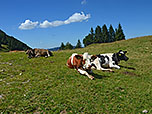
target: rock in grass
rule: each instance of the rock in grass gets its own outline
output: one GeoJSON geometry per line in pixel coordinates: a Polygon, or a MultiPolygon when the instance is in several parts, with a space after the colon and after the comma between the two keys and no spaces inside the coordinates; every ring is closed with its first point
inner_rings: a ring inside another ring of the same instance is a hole
{"type": "Polygon", "coordinates": [[[4,96],[0,95],[0,99],[4,98],[2,97],[4,96]]]}
{"type": "Polygon", "coordinates": [[[19,75],[21,76],[23,74],[22,71],[19,75]]]}
{"type": "Polygon", "coordinates": [[[148,113],[148,110],[144,110],[141,112],[145,113],[148,113]]]}

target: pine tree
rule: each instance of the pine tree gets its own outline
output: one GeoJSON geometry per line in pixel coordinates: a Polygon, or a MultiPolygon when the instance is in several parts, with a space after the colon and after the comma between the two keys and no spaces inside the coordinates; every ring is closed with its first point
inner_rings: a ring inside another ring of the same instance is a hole
{"type": "Polygon", "coordinates": [[[83,39],[83,43],[85,47],[95,42],[93,41],[92,36],[91,34],[90,34],[84,37],[86,38],[83,39]]]}
{"type": "Polygon", "coordinates": [[[109,33],[106,25],[104,24],[102,28],[103,41],[105,43],[109,42],[109,33]]]}
{"type": "Polygon", "coordinates": [[[92,41],[93,44],[94,42],[94,38],[95,36],[93,28],[91,26],[91,32],[90,30],[91,36],[90,37],[92,41]]]}
{"type": "Polygon", "coordinates": [[[79,39],[75,48],[82,48],[82,46],[80,41],[79,39]]]}
{"type": "Polygon", "coordinates": [[[65,46],[65,49],[73,49],[73,47],[68,41],[65,46]]]}
{"type": "Polygon", "coordinates": [[[115,32],[112,26],[113,25],[110,25],[109,30],[109,42],[114,42],[115,40],[115,32]]]}
{"type": "Polygon", "coordinates": [[[95,34],[94,43],[102,43],[102,36],[101,27],[99,26],[97,26],[95,30],[95,34]]]}
{"type": "Polygon", "coordinates": [[[60,50],[64,50],[65,48],[65,46],[63,42],[62,41],[60,48],[60,50]]]}
{"type": "Polygon", "coordinates": [[[115,37],[116,41],[121,40],[125,40],[125,36],[122,29],[121,24],[119,22],[118,29],[116,29],[116,32],[115,37]]]}

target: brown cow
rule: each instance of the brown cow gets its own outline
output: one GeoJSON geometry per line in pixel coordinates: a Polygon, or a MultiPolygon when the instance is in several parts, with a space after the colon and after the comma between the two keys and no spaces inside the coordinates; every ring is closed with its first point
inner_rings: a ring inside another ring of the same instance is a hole
{"type": "Polygon", "coordinates": [[[48,57],[53,55],[52,52],[46,49],[40,49],[34,48],[36,49],[28,49],[26,52],[27,55],[28,53],[28,58],[38,57],[42,56],[43,57],[48,57]]]}
{"type": "Polygon", "coordinates": [[[70,68],[76,69],[79,73],[84,75],[88,76],[88,79],[89,77],[92,81],[94,78],[94,77],[88,73],[92,73],[91,66],[92,68],[91,62],[91,58],[89,58],[88,53],[85,53],[82,55],[75,53],[73,54],[72,55],[67,61],[67,66],[70,68]]]}

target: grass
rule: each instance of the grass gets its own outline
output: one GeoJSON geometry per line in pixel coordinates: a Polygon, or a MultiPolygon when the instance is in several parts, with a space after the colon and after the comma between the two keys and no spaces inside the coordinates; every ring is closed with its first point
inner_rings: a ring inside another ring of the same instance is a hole
{"type": "Polygon", "coordinates": [[[8,52],[9,51],[8,46],[8,45],[1,44],[0,51],[3,52],[8,52]]]}
{"type": "Polygon", "coordinates": [[[144,110],[148,110],[149,113],[152,113],[152,72],[151,68],[152,64],[152,36],[148,36],[144,37],[136,38],[124,41],[120,41],[112,43],[102,44],[94,44],[82,49],[70,50],[63,51],[53,52],[54,56],[53,57],[45,58],[42,57],[38,58],[28,59],[26,54],[23,52],[10,53],[2,52],[0,54],[0,112],[3,113],[66,113],[70,114],[75,113],[88,113],[92,114],[96,113],[115,114],[140,114],[144,110]],[[103,72],[94,70],[94,75],[96,79],[91,81],[88,77],[81,75],[75,70],[67,68],[66,62],[70,55],[75,52],[81,53],[88,52],[91,54],[95,54],[112,52],[116,52],[121,49],[129,51],[127,56],[130,58],[127,62],[121,62],[120,64],[129,68],[120,68],[120,70],[114,69],[115,73],[103,72]],[[135,68],[136,70],[130,69],[135,68]]]}

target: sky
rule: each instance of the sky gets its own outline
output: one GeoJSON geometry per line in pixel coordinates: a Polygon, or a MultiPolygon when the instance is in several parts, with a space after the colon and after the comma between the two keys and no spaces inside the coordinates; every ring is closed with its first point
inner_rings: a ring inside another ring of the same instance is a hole
{"type": "Polygon", "coordinates": [[[83,40],[85,36],[89,34],[92,26],[94,30],[98,25],[102,27],[105,23],[108,29],[111,23],[113,28],[117,28],[119,23],[121,24],[125,35],[127,39],[148,35],[152,35],[152,0],[1,0],[0,5],[1,12],[0,15],[0,29],[10,36],[12,36],[25,43],[29,46],[33,48],[44,48],[46,49],[60,46],[62,41],[65,45],[68,42],[75,46],[79,38],[83,45],[83,40]]]}

